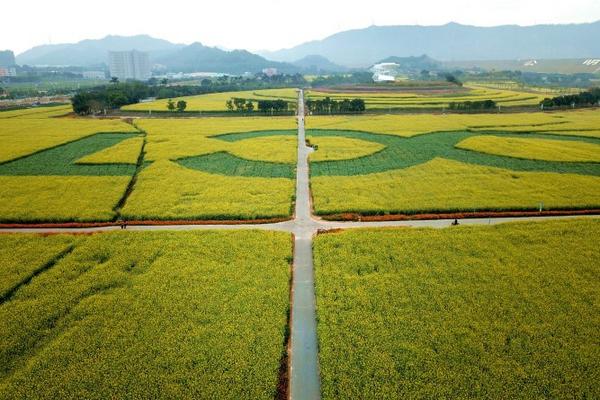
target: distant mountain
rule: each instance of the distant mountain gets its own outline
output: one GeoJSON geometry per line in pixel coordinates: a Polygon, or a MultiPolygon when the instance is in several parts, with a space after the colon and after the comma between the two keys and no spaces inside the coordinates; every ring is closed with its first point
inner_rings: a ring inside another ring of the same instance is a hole
{"type": "Polygon", "coordinates": [[[310,55],[320,55],[327,58],[333,62],[347,66],[358,66],[365,67],[392,55],[402,57],[426,54],[436,59],[448,61],[469,60],[571,58],[600,58],[600,21],[592,23],[560,25],[538,25],[525,27],[513,25],[490,27],[478,27],[451,23],[440,26],[373,26],[363,29],[351,30],[338,33],[321,40],[308,42],[292,48],[271,52],[263,52],[262,55],[273,60],[291,62],[310,55]]]}
{"type": "Polygon", "coordinates": [[[298,67],[303,69],[305,73],[310,74],[320,74],[327,73],[344,72],[348,70],[348,68],[331,62],[331,61],[324,57],[319,55],[309,55],[292,63],[298,67]]]}
{"type": "Polygon", "coordinates": [[[17,56],[17,63],[21,65],[55,65],[86,66],[107,63],[109,51],[122,51],[135,49],[141,51],[149,52],[151,59],[162,57],[183,47],[185,45],[174,44],[165,40],[153,38],[147,35],[139,35],[130,37],[118,36],[107,36],[101,39],[85,40],[72,44],[41,45],[33,48],[22,53],[17,56]]]}
{"type": "Polygon", "coordinates": [[[158,63],[164,65],[170,70],[184,72],[217,72],[233,74],[241,74],[247,72],[254,73],[259,72],[266,68],[277,68],[279,72],[288,73],[297,72],[301,69],[291,64],[271,61],[260,56],[244,50],[237,50],[227,51],[214,47],[205,46],[200,43],[193,43],[154,61],[158,63]]]}

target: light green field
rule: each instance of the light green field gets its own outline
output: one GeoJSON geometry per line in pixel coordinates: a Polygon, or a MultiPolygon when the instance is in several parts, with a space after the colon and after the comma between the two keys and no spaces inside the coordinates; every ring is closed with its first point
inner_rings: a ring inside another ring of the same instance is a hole
{"type": "Polygon", "coordinates": [[[49,268],[18,289],[0,305],[0,398],[10,399],[205,398],[234,399],[272,399],[276,396],[288,314],[291,248],[290,235],[281,233],[248,231],[233,232],[163,232],[147,233],[124,232],[83,236],[0,236],[0,265],[3,282],[22,282],[44,263],[70,245],[75,247],[49,268]]]}
{"type": "Polygon", "coordinates": [[[600,390],[598,385],[600,350],[597,333],[600,328],[599,253],[596,239],[600,234],[600,220],[520,223],[486,227],[459,227],[440,230],[429,229],[354,230],[317,236],[314,249],[315,259],[320,367],[323,399],[370,399],[495,398],[499,399],[568,398],[599,398],[600,390]]]}
{"type": "MultiPolygon", "coordinates": [[[[296,89],[268,89],[264,90],[248,91],[214,93],[192,96],[181,97],[172,99],[176,103],[181,100],[187,101],[186,111],[214,112],[227,111],[226,102],[233,98],[241,98],[253,101],[256,110],[257,100],[269,100],[282,99],[294,102],[297,100],[296,89]]],[[[167,106],[168,98],[155,101],[124,106],[122,109],[128,111],[168,111],[167,106]]]]}

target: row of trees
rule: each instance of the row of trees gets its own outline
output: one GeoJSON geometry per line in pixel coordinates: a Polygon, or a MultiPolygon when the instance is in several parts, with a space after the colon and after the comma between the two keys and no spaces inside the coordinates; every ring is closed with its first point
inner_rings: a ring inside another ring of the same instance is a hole
{"type": "Polygon", "coordinates": [[[172,99],[169,99],[167,103],[167,109],[172,112],[176,111],[179,112],[184,112],[187,107],[187,102],[183,100],[179,100],[176,104],[172,99]]]}
{"type": "Polygon", "coordinates": [[[492,100],[484,100],[482,101],[473,101],[457,102],[453,102],[449,103],[449,110],[488,110],[496,108],[497,104],[492,100]]]}
{"type": "Polygon", "coordinates": [[[71,99],[74,112],[82,115],[101,113],[108,109],[117,109],[125,105],[137,103],[142,99],[148,97],[151,93],[150,87],[144,83],[138,82],[117,83],[117,82],[110,85],[106,85],[80,91],[75,95],[71,99]]]}
{"type": "Polygon", "coordinates": [[[567,106],[572,107],[592,106],[596,105],[600,106],[600,88],[593,88],[589,90],[578,94],[557,96],[558,97],[544,99],[540,104],[542,108],[563,107],[567,106]]]}
{"type": "Polygon", "coordinates": [[[335,100],[328,97],[317,100],[306,100],[306,108],[312,113],[351,113],[364,112],[366,108],[364,100],[359,98],[351,99],[335,100]]]}
{"type": "MultiPolygon", "coordinates": [[[[168,84],[167,80],[160,81],[153,79],[146,83],[137,81],[119,82],[115,77],[110,84],[79,90],[72,98],[74,112],[81,114],[93,114],[100,113],[110,109],[117,109],[125,105],[137,103],[142,99],[152,97],[160,99],[166,99],[203,94],[252,90],[268,88],[277,88],[302,85],[306,82],[300,74],[288,75],[277,75],[269,77],[263,74],[257,74],[250,77],[223,76],[213,79],[203,79],[199,84],[193,85],[168,84]]],[[[234,110],[253,111],[255,105],[244,100],[242,108],[239,102],[244,99],[238,99],[238,104],[232,104],[234,110]]],[[[274,106],[266,104],[266,109],[281,109],[281,103],[274,106]]],[[[176,103],[173,111],[179,109],[176,103]]]]}
{"type": "Polygon", "coordinates": [[[287,101],[281,99],[271,100],[254,100],[235,97],[226,101],[226,106],[229,111],[246,112],[253,112],[255,109],[255,102],[257,105],[257,111],[265,113],[281,113],[293,110],[294,105],[287,101]]]}

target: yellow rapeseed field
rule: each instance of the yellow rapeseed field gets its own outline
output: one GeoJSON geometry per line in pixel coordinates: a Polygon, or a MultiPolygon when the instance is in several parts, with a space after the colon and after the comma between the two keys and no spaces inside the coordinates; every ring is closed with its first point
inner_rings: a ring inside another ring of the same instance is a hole
{"type": "Polygon", "coordinates": [[[75,140],[101,132],[137,132],[134,127],[118,120],[105,120],[58,118],[39,119],[27,118],[7,118],[0,120],[0,143],[0,162],[9,160],[30,154],[34,152],[75,140]]]}
{"type": "Polygon", "coordinates": [[[46,118],[62,116],[72,112],[72,105],[61,105],[57,106],[41,107],[21,109],[17,110],[5,111],[0,112],[0,119],[15,118],[23,119],[32,118],[38,119],[41,118],[46,118]]]}
{"type": "Polygon", "coordinates": [[[294,192],[294,180],[281,178],[235,177],[212,174],[187,168],[167,160],[155,162],[140,173],[135,188],[121,213],[128,219],[249,219],[275,217],[285,217],[291,214],[292,199],[294,192]]]}
{"type": "MultiPolygon", "coordinates": [[[[215,93],[182,97],[171,99],[175,102],[182,100],[187,101],[187,106],[186,111],[203,111],[207,112],[214,111],[227,111],[226,101],[235,97],[250,100],[255,100],[266,99],[275,99],[296,100],[296,93],[295,89],[269,89],[267,90],[246,91],[215,93]]],[[[138,111],[168,111],[167,107],[168,99],[161,99],[155,101],[130,105],[123,107],[123,110],[138,111]]]]}
{"type": "Polygon", "coordinates": [[[127,139],[113,146],[92,154],[90,154],[78,160],[77,163],[90,163],[94,164],[115,163],[128,163],[135,164],[139,158],[144,139],[141,137],[135,137],[133,138],[127,139]]]}
{"type": "Polygon", "coordinates": [[[377,92],[324,92],[317,90],[308,90],[306,98],[316,100],[328,97],[335,99],[341,99],[360,98],[364,99],[367,109],[425,108],[447,108],[451,102],[494,100],[499,106],[526,106],[539,104],[547,95],[532,92],[487,88],[482,86],[472,85],[464,93],[434,94],[425,94],[421,93],[381,91],[377,92]]]}
{"type": "Polygon", "coordinates": [[[545,209],[562,208],[585,208],[594,207],[600,204],[600,177],[569,174],[533,172],[517,172],[498,168],[473,165],[437,158],[427,163],[404,169],[358,176],[312,177],[311,182],[315,212],[319,214],[330,214],[344,212],[356,212],[367,214],[430,212],[449,211],[500,210],[516,210],[525,209],[536,210],[542,201],[545,209]]]}
{"type": "MultiPolygon", "coordinates": [[[[297,128],[296,120],[292,117],[275,117],[271,118],[257,117],[244,117],[234,118],[213,117],[209,118],[187,119],[145,119],[139,121],[136,125],[147,133],[146,160],[175,159],[197,155],[208,154],[219,151],[231,151],[235,149],[242,152],[243,142],[229,142],[209,137],[216,135],[254,131],[285,130],[293,130],[297,128]]],[[[289,155],[285,157],[294,157],[289,155]]]]}
{"type": "Polygon", "coordinates": [[[531,132],[600,137],[600,112],[596,110],[543,113],[467,114],[422,114],[400,115],[369,115],[347,116],[314,116],[306,118],[307,129],[337,129],[358,130],[376,133],[390,134],[408,137],[425,133],[463,130],[486,131],[521,132],[531,132]]]}
{"type": "Polygon", "coordinates": [[[357,139],[341,137],[313,136],[308,136],[311,144],[317,147],[316,151],[310,155],[310,161],[338,160],[351,159],[368,155],[379,151],[386,146],[378,143],[357,139]]]}
{"type": "Polygon", "coordinates": [[[542,139],[534,138],[525,138],[503,137],[487,135],[470,137],[457,144],[456,147],[490,154],[529,159],[556,161],[600,162],[600,145],[574,141],[542,139]]]}
{"type": "Polygon", "coordinates": [[[123,195],[131,178],[126,176],[0,176],[0,220],[5,221],[26,222],[49,221],[57,222],[68,221],[86,221],[109,220],[115,216],[113,209],[123,195]]]}

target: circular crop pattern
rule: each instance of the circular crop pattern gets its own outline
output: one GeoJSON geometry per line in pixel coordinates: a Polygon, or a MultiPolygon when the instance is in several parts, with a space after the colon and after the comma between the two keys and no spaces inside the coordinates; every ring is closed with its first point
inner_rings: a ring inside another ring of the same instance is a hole
{"type": "MultiPolygon", "coordinates": [[[[569,173],[600,176],[600,162],[578,161],[554,161],[532,156],[527,158],[514,156],[509,154],[492,154],[478,150],[462,148],[459,144],[465,140],[483,134],[470,132],[442,132],[425,134],[407,138],[392,135],[346,130],[307,130],[307,135],[314,144],[322,144],[325,156],[314,156],[310,162],[311,176],[354,176],[406,168],[440,158],[478,165],[494,167],[517,171],[528,171],[569,173]]],[[[227,152],[219,152],[180,159],[176,161],[186,167],[224,175],[241,176],[281,177],[294,178],[295,164],[290,162],[276,162],[259,159],[249,159],[227,152]]],[[[520,134],[493,132],[494,137],[509,139],[514,138],[534,140],[551,140],[563,143],[566,147],[591,145],[592,150],[600,143],[600,139],[551,135],[552,134],[520,134]]],[[[288,136],[295,135],[295,131],[284,130],[282,131],[262,131],[230,134],[215,136],[215,139],[235,142],[264,137],[265,154],[277,154],[277,148],[270,147],[268,137],[288,136]]],[[[272,143],[284,143],[280,138],[272,143]]]]}

